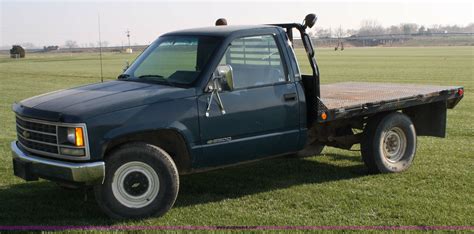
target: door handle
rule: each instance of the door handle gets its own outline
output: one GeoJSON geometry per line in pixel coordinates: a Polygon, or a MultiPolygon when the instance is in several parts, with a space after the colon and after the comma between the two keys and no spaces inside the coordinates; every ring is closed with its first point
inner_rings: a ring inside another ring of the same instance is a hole
{"type": "Polygon", "coordinates": [[[295,101],[297,96],[296,93],[286,93],[288,94],[284,94],[284,100],[287,101],[295,101]]]}

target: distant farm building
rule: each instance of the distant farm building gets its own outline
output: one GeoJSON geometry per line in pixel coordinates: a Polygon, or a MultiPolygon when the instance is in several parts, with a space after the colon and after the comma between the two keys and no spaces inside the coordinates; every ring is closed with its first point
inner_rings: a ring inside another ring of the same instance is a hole
{"type": "Polygon", "coordinates": [[[43,52],[46,52],[55,51],[59,50],[59,46],[44,46],[43,48],[43,52]]]}
{"type": "Polygon", "coordinates": [[[25,49],[19,45],[14,45],[13,45],[11,50],[10,48],[10,57],[13,58],[24,58],[26,53],[25,49]]]}

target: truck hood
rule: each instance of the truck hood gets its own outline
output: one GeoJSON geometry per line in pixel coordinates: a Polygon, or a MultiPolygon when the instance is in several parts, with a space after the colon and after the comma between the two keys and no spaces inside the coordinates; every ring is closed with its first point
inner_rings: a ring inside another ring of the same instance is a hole
{"type": "Polygon", "coordinates": [[[74,121],[82,120],[105,113],[108,113],[119,110],[152,103],[188,97],[195,95],[195,90],[168,86],[164,85],[127,81],[110,81],[108,82],[94,84],[63,90],[53,92],[33,97],[22,101],[14,107],[15,112],[29,116],[41,118],[42,115],[44,119],[64,121],[64,117],[68,117],[74,121]],[[36,111],[39,116],[34,116],[36,111]]]}

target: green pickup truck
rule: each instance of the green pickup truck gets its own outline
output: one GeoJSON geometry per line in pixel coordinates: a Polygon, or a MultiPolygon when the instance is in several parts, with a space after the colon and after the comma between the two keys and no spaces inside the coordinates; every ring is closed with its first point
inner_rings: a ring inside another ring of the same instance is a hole
{"type": "Polygon", "coordinates": [[[411,85],[350,82],[320,85],[320,76],[312,43],[305,29],[315,24],[316,16],[310,13],[301,24],[296,23],[249,26],[221,26],[184,30],[164,34],[151,44],[117,80],[83,86],[37,96],[14,104],[13,109],[16,115],[17,140],[11,143],[15,175],[29,181],[41,178],[57,182],[64,186],[93,186],[96,199],[104,212],[113,218],[139,218],[162,215],[172,207],[178,195],[180,176],[184,175],[277,156],[307,157],[320,154],[325,146],[349,149],[355,144],[360,144],[362,158],[370,173],[389,173],[405,171],[411,165],[416,152],[417,136],[445,137],[447,108],[454,108],[463,97],[464,87],[445,87],[426,85],[411,85]],[[293,31],[299,33],[312,69],[312,74],[301,74],[293,49],[293,31]]]}

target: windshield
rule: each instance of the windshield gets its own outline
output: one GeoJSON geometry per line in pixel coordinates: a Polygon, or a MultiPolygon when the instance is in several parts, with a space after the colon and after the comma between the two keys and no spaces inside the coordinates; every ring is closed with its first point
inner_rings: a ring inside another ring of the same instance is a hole
{"type": "Polygon", "coordinates": [[[126,71],[125,75],[121,77],[133,81],[156,82],[171,85],[191,85],[198,77],[206,65],[211,55],[214,51],[218,44],[218,39],[211,37],[183,36],[168,36],[160,38],[148,47],[145,51],[130,68],[126,71]]]}

